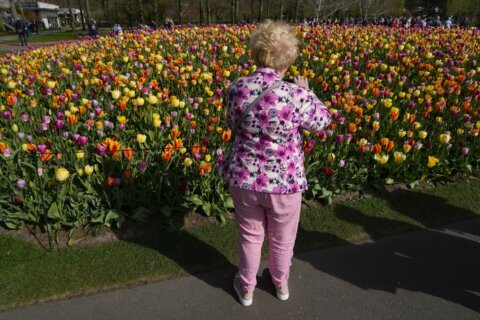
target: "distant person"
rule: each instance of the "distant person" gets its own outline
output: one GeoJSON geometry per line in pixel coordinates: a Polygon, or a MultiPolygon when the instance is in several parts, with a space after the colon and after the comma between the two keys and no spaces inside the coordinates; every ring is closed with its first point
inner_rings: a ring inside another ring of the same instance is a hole
{"type": "Polygon", "coordinates": [[[98,32],[96,22],[95,20],[91,20],[89,24],[88,25],[89,32],[89,36],[94,37],[98,35],[98,32]]]}
{"type": "Polygon", "coordinates": [[[20,19],[18,17],[14,25],[16,32],[18,35],[20,39],[22,47],[23,46],[27,46],[27,39],[25,31],[25,25],[23,21],[20,19]]]}
{"type": "Polygon", "coordinates": [[[115,24],[113,28],[113,32],[116,36],[117,35],[123,32],[122,28],[119,24],[115,24]]]}
{"type": "Polygon", "coordinates": [[[453,23],[453,19],[451,16],[446,20],[445,25],[447,28],[451,28],[453,23]]]}
{"type": "Polygon", "coordinates": [[[165,21],[165,27],[169,30],[173,30],[174,28],[174,23],[172,19],[168,18],[165,21]]]}
{"type": "Polygon", "coordinates": [[[157,26],[155,21],[151,21],[150,26],[149,24],[150,28],[151,28],[155,30],[156,28],[157,30],[157,26]]]}

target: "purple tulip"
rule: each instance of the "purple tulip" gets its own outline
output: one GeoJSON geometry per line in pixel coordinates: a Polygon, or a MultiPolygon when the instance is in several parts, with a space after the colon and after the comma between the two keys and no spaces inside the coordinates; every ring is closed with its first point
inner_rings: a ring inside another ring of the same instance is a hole
{"type": "Polygon", "coordinates": [[[338,135],[337,135],[336,139],[337,143],[341,143],[339,144],[343,143],[344,139],[344,135],[340,134],[338,135]]]}
{"type": "Polygon", "coordinates": [[[46,152],[47,148],[47,146],[43,144],[37,146],[37,150],[42,154],[46,152]]]}
{"type": "Polygon", "coordinates": [[[468,155],[468,154],[470,150],[468,147],[464,147],[463,149],[462,147],[462,155],[468,155]]]}
{"type": "Polygon", "coordinates": [[[3,154],[5,157],[9,157],[11,154],[11,150],[8,148],[7,148],[3,150],[3,154]]]}
{"type": "Polygon", "coordinates": [[[58,130],[59,129],[63,128],[64,124],[64,121],[62,120],[57,119],[55,122],[55,126],[58,130]]]}
{"type": "Polygon", "coordinates": [[[17,180],[16,185],[19,189],[24,189],[26,185],[26,181],[25,180],[20,178],[20,179],[17,180]]]}
{"type": "Polygon", "coordinates": [[[7,120],[11,119],[11,111],[7,110],[6,111],[2,111],[2,118],[7,120]]]}
{"type": "Polygon", "coordinates": [[[339,165],[338,163],[339,168],[343,168],[345,166],[345,162],[342,158],[342,160],[339,160],[339,165]]]}
{"type": "Polygon", "coordinates": [[[97,152],[99,156],[103,157],[106,152],[107,148],[105,146],[101,145],[97,145],[97,150],[98,148],[97,152]]]}
{"type": "Polygon", "coordinates": [[[88,143],[88,137],[84,136],[80,136],[78,140],[78,143],[83,146],[87,145],[88,143]]]}
{"type": "Polygon", "coordinates": [[[146,170],[148,167],[149,166],[147,162],[143,161],[138,164],[138,169],[142,171],[146,170]]]}

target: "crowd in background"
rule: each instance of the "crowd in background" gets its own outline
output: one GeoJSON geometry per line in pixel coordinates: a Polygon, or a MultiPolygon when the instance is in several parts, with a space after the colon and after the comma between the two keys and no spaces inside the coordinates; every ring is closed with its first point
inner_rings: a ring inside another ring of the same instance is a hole
{"type": "MultiPolygon", "coordinates": [[[[350,16],[340,18],[325,18],[321,19],[315,18],[308,18],[304,19],[303,24],[307,26],[314,26],[320,24],[330,24],[353,25],[367,25],[372,24],[393,27],[438,27],[443,26],[450,28],[456,24],[452,15],[443,19],[439,16],[431,17],[424,16],[412,17],[394,17],[386,16],[388,17],[381,16],[368,19],[350,16]]],[[[458,26],[469,28],[471,25],[467,17],[458,26]]]]}

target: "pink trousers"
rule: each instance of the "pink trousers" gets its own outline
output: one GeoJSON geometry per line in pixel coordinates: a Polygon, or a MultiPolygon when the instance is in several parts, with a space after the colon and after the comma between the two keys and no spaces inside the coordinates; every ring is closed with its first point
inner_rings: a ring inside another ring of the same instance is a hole
{"type": "Polygon", "coordinates": [[[301,208],[302,193],[286,194],[274,194],[251,191],[230,186],[230,193],[234,202],[237,228],[239,235],[240,251],[239,272],[240,278],[245,290],[249,292],[253,291],[256,285],[256,276],[259,268],[261,257],[261,250],[265,233],[267,233],[269,241],[269,268],[273,283],[277,287],[287,284],[293,253],[293,249],[297,233],[301,208]]]}

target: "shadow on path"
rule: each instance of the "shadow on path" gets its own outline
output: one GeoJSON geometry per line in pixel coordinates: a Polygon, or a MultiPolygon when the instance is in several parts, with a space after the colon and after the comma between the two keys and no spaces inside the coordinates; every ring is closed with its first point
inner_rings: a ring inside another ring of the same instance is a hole
{"type": "MultiPolygon", "coordinates": [[[[318,255],[306,255],[303,259],[321,271],[366,290],[380,290],[393,293],[400,289],[432,295],[480,312],[480,243],[471,236],[480,236],[480,221],[462,230],[455,229],[455,235],[442,227],[436,230],[428,229],[424,232],[411,234],[408,241],[394,236],[386,238],[380,242],[372,241],[344,247],[318,255]]],[[[412,191],[399,191],[398,194],[383,196],[394,210],[423,224],[433,220],[443,224],[452,220],[452,216],[461,217],[475,216],[474,212],[448,204],[443,198],[412,191]],[[438,215],[445,215],[445,221],[438,219],[438,215]]],[[[336,205],[335,215],[341,220],[362,226],[365,232],[373,238],[389,233],[417,229],[419,228],[413,224],[368,215],[344,205],[336,205]]],[[[304,237],[321,239],[326,234],[318,232],[303,231],[304,237]]]]}
{"type": "Polygon", "coordinates": [[[234,298],[236,298],[232,285],[233,277],[236,270],[233,265],[224,254],[214,247],[198,238],[183,228],[177,226],[173,231],[160,231],[123,240],[154,250],[171,260],[189,274],[215,288],[222,290],[234,298]],[[211,273],[212,269],[222,269],[211,273]]]}

